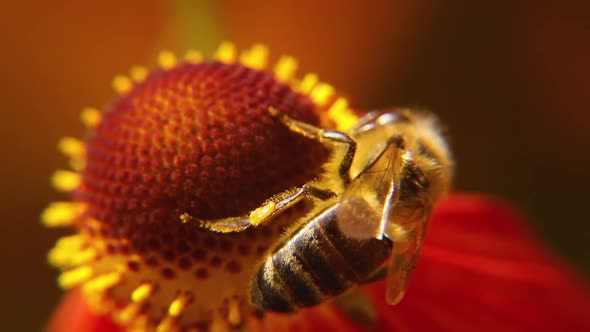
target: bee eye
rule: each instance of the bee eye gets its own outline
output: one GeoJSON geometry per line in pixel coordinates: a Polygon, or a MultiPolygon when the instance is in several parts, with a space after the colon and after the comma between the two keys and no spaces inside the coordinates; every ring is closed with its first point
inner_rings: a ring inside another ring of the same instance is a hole
{"type": "Polygon", "coordinates": [[[401,181],[401,194],[402,198],[404,198],[415,195],[429,186],[429,182],[424,173],[421,169],[413,164],[410,164],[405,167],[401,181]]]}
{"type": "Polygon", "coordinates": [[[414,167],[413,172],[413,179],[412,183],[418,188],[424,189],[428,187],[429,186],[429,182],[424,173],[420,168],[416,167],[414,167]]]}

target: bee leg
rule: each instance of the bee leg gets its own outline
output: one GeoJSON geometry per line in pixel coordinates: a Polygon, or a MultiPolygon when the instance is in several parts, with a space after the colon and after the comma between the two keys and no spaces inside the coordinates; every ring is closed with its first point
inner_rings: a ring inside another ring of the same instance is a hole
{"type": "Polygon", "coordinates": [[[307,184],[300,187],[296,187],[272,196],[268,199],[260,206],[247,215],[211,220],[202,220],[191,216],[187,213],[182,214],[180,218],[183,223],[191,222],[198,223],[199,227],[220,233],[230,233],[243,231],[251,227],[255,227],[270,220],[275,216],[287,209],[306,197],[312,197],[321,200],[326,200],[337,195],[330,190],[320,188],[307,184]]]}
{"type": "Polygon", "coordinates": [[[350,176],[349,172],[356,150],[356,142],[346,134],[342,132],[329,130],[325,130],[307,123],[296,120],[281,112],[276,109],[271,107],[268,111],[270,115],[278,119],[292,131],[308,138],[313,139],[330,146],[333,151],[333,160],[338,161],[339,167],[338,172],[342,182],[346,186],[350,181],[350,176]]]}

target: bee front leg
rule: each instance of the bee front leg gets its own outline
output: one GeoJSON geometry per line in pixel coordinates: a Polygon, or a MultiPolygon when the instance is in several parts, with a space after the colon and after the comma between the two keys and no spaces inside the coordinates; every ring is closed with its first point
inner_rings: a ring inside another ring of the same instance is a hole
{"type": "Polygon", "coordinates": [[[356,150],[356,142],[346,134],[342,132],[330,130],[325,130],[307,123],[296,120],[272,107],[268,109],[269,114],[279,120],[292,131],[308,138],[316,140],[329,146],[333,152],[332,160],[336,161],[339,165],[338,172],[340,179],[345,187],[350,181],[350,170],[356,150]]]}
{"type": "Polygon", "coordinates": [[[256,227],[269,221],[274,217],[306,197],[312,197],[321,200],[326,200],[337,195],[331,190],[316,187],[312,185],[307,184],[300,187],[296,187],[272,196],[257,208],[247,215],[211,220],[202,220],[185,213],[180,216],[181,221],[185,223],[190,222],[196,222],[202,228],[221,233],[230,233],[243,231],[251,227],[256,227]]]}

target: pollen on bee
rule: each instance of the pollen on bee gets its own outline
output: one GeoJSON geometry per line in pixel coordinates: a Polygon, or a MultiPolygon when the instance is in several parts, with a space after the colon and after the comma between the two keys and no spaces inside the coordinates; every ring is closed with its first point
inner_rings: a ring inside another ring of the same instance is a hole
{"type": "Polygon", "coordinates": [[[75,190],[80,184],[81,180],[79,174],[74,172],[63,170],[57,170],[53,175],[51,179],[53,185],[57,190],[67,192],[75,190]]]}
{"type": "Polygon", "coordinates": [[[249,219],[252,225],[256,226],[265,220],[274,212],[276,207],[276,203],[274,201],[270,201],[252,211],[249,216],[249,219]]]}
{"type": "Polygon", "coordinates": [[[290,56],[282,56],[279,60],[275,66],[273,70],[278,80],[283,81],[287,81],[293,78],[298,66],[298,63],[296,59],[290,56]]]}
{"type": "Polygon", "coordinates": [[[83,109],[80,115],[80,118],[83,124],[89,128],[93,128],[97,126],[101,119],[101,112],[97,109],[88,107],[83,109]]]}
{"type": "Polygon", "coordinates": [[[133,86],[133,82],[132,81],[129,77],[122,75],[119,75],[115,76],[112,82],[112,86],[115,91],[116,92],[120,94],[125,94],[131,90],[133,86]]]}
{"type": "Polygon", "coordinates": [[[170,69],[177,65],[177,60],[176,56],[173,52],[169,51],[161,51],[158,57],[158,63],[161,68],[166,69],[170,69]]]}
{"type": "Polygon", "coordinates": [[[142,66],[133,66],[130,71],[130,75],[133,80],[134,81],[140,83],[138,82],[143,82],[146,78],[148,74],[148,69],[142,66]]]}
{"type": "Polygon", "coordinates": [[[190,50],[185,54],[184,58],[186,62],[193,64],[197,64],[203,61],[203,57],[204,58],[202,53],[196,50],[190,50]]]}
{"type": "Polygon", "coordinates": [[[230,42],[224,41],[226,42],[222,42],[216,51],[213,57],[217,60],[224,63],[230,63],[235,61],[237,55],[236,52],[236,48],[234,44],[230,42]]]}

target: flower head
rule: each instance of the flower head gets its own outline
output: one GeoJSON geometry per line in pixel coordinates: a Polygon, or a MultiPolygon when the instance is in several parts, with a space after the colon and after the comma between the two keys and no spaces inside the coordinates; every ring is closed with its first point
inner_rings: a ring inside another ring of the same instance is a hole
{"type": "Polygon", "coordinates": [[[223,43],[212,61],[204,61],[198,52],[191,51],[181,63],[171,52],[162,52],[159,59],[161,69],[149,73],[143,67],[133,67],[130,77],[116,76],[112,84],[119,95],[104,111],[85,109],[81,117],[90,129],[85,143],[72,138],[64,138],[59,145],[71,158],[72,171],[57,171],[53,178],[56,189],[72,192],[73,202],[53,202],[44,213],[43,220],[49,226],[74,226],[77,234],[60,239],[49,255],[50,262],[63,270],[58,282],[65,288],[80,286],[91,305],[99,310],[112,312],[115,319],[123,325],[169,328],[201,326],[217,319],[240,325],[248,308],[246,297],[251,269],[290,223],[303,211],[291,210],[269,226],[234,234],[216,234],[180,218],[185,214],[200,220],[224,218],[243,214],[256,208],[268,197],[295,186],[302,186],[320,173],[328,155],[326,148],[317,142],[291,132],[268,114],[268,108],[274,108],[294,119],[321,126],[347,125],[354,116],[343,98],[337,98],[329,85],[319,82],[315,74],[308,74],[300,81],[295,78],[296,61],[290,57],[281,58],[272,71],[266,69],[267,48],[258,45],[238,56],[232,44],[223,43]]]}

